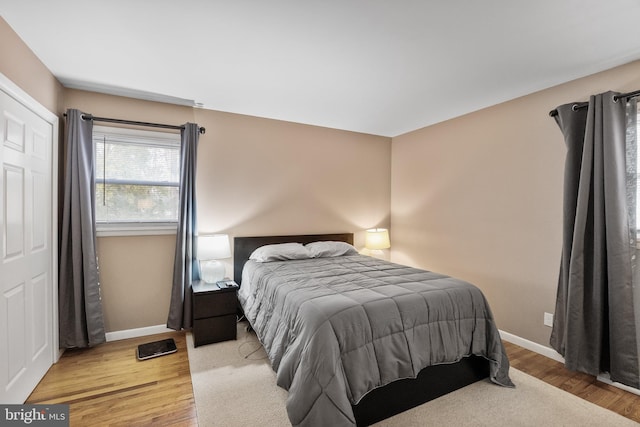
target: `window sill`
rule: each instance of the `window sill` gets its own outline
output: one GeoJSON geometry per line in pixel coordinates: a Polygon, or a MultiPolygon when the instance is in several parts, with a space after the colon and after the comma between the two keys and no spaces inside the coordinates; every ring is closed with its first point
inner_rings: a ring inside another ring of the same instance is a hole
{"type": "Polygon", "coordinates": [[[164,235],[175,235],[177,231],[177,224],[161,224],[157,225],[147,224],[104,224],[96,226],[96,233],[97,237],[137,236],[164,235]]]}

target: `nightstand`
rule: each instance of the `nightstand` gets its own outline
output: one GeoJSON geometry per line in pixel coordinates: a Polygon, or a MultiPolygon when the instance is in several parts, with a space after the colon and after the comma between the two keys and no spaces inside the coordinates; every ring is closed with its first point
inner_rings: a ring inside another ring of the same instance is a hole
{"type": "Polygon", "coordinates": [[[197,281],[192,284],[192,314],[193,326],[192,330],[195,347],[206,344],[229,340],[236,339],[236,334],[237,288],[233,288],[219,289],[215,283],[207,283],[203,281],[197,281]]]}

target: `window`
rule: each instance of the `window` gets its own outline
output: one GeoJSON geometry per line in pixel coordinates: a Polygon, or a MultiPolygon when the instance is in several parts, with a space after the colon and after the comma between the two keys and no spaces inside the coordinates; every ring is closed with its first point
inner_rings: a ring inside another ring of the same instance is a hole
{"type": "Polygon", "coordinates": [[[96,215],[98,235],[159,234],[175,232],[178,218],[180,163],[180,135],[176,134],[94,126],[93,137],[95,157],[96,203],[96,215]]]}

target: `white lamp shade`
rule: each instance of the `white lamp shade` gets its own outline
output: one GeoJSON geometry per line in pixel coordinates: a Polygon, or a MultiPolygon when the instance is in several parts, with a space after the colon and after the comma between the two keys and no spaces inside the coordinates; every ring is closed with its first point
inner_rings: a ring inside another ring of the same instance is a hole
{"type": "Polygon", "coordinates": [[[199,235],[197,242],[197,255],[199,260],[213,260],[229,258],[231,257],[228,234],[214,234],[212,235],[199,235]]]}
{"type": "Polygon", "coordinates": [[[386,249],[390,247],[390,242],[388,230],[383,228],[376,228],[367,230],[365,242],[365,248],[372,250],[377,250],[386,249]]]}

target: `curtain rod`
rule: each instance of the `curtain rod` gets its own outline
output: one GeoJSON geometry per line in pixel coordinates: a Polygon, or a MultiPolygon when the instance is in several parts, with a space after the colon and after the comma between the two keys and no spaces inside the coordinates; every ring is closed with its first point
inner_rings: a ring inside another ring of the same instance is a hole
{"type": "MultiPolygon", "coordinates": [[[[620,99],[624,99],[627,101],[635,97],[640,96],[640,90],[635,91],[619,95],[615,95],[613,98],[614,102],[616,102],[620,99]]],[[[575,111],[579,109],[585,108],[588,106],[588,102],[584,102],[580,103],[575,103],[571,108],[575,111]]],[[[558,114],[557,108],[549,112],[549,116],[554,117],[558,114]]]]}
{"type": "MultiPolygon", "coordinates": [[[[145,122],[128,120],[107,118],[103,117],[96,117],[90,114],[83,114],[81,119],[88,120],[106,122],[112,123],[127,124],[141,126],[161,128],[169,129],[182,130],[184,129],[184,126],[178,125],[173,125],[145,122]]],[[[199,127],[199,133],[203,135],[206,131],[204,127],[199,127]]]]}
{"type": "MultiPolygon", "coordinates": [[[[102,117],[96,117],[90,114],[82,114],[81,117],[84,120],[98,121],[105,122],[133,125],[151,127],[180,130],[184,129],[184,125],[174,125],[162,124],[129,120],[108,118],[102,117]]],[[[205,134],[206,129],[203,127],[199,127],[199,134],[205,134]]],[[[65,117],[68,115],[64,112],[63,116],[65,117]]]]}

